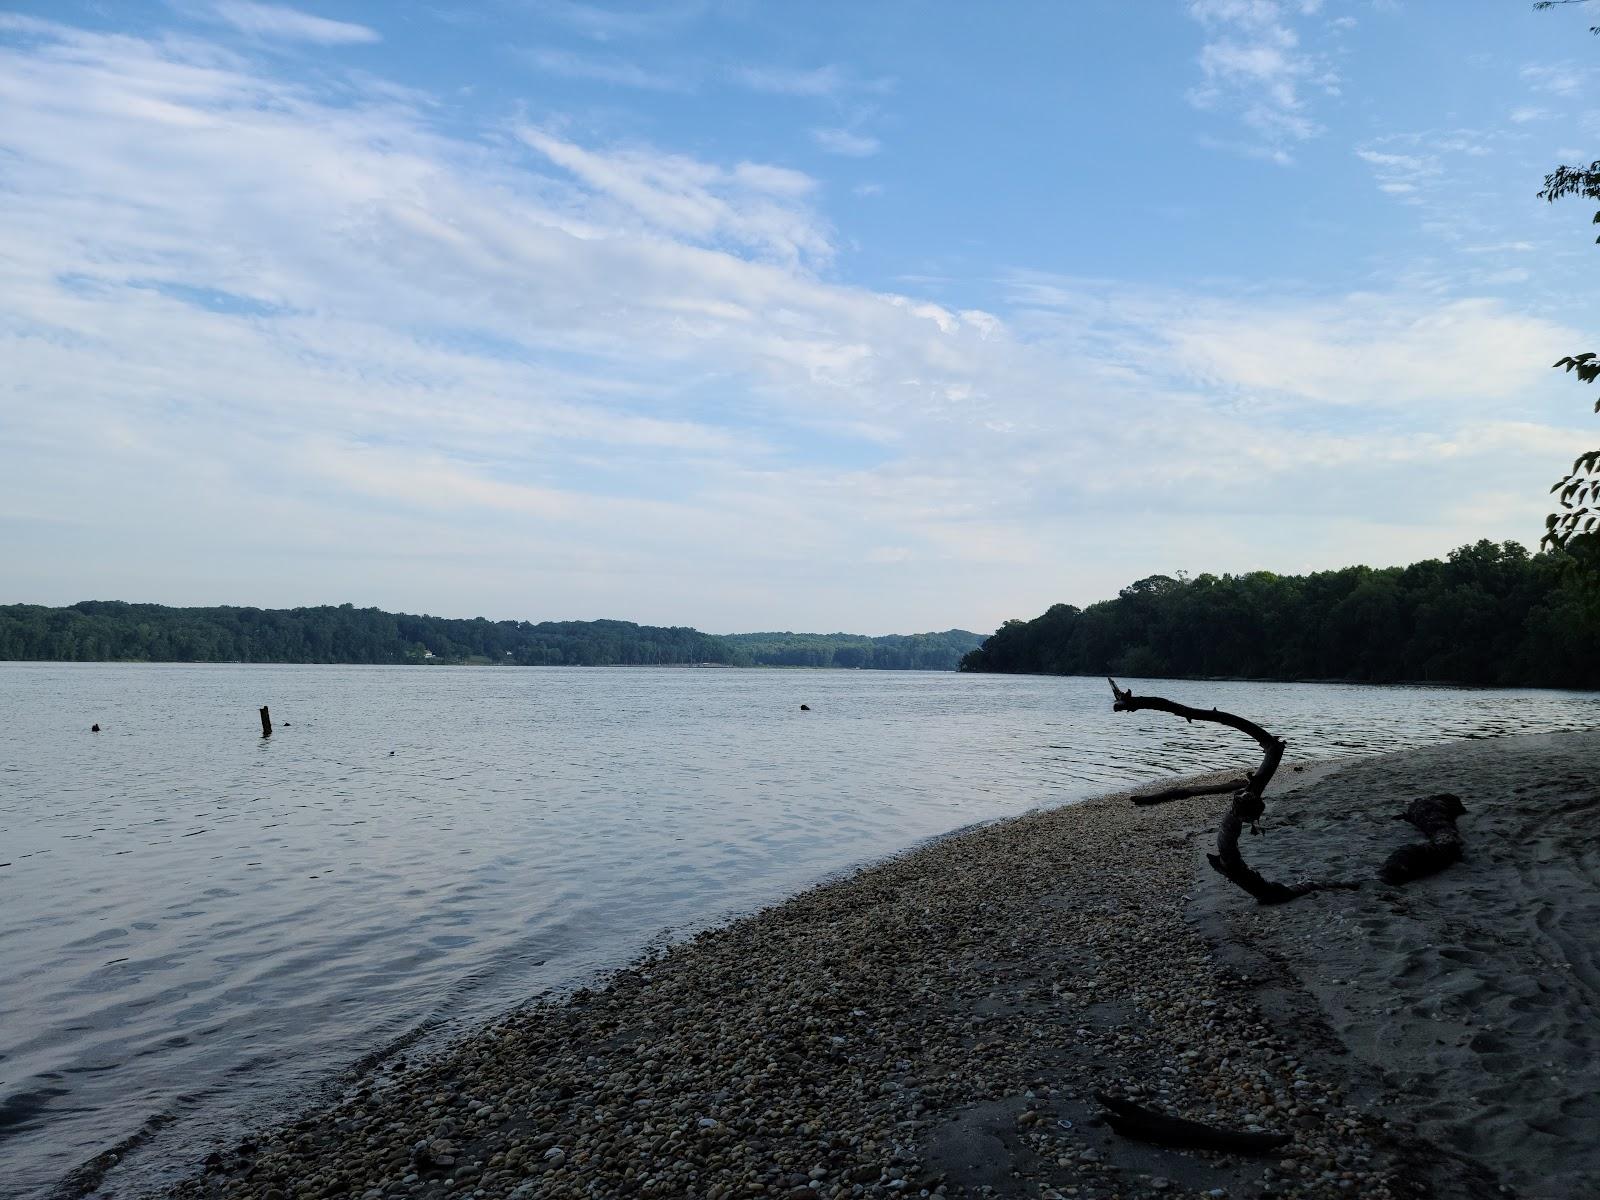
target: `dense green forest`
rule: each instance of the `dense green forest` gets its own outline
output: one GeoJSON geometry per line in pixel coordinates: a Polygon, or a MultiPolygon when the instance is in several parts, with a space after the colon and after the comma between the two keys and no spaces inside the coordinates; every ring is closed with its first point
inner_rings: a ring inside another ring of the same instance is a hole
{"type": "Polygon", "coordinates": [[[817,634],[777,632],[724,635],[723,639],[754,664],[770,666],[823,667],[913,670],[954,670],[964,653],[976,649],[983,639],[976,633],[954,629],[937,633],[869,637],[841,633],[817,634]]]}
{"type": "Polygon", "coordinates": [[[965,671],[1116,675],[1129,677],[1317,679],[1380,682],[1412,681],[1600,688],[1600,549],[1589,543],[1534,556],[1516,542],[1481,542],[1455,550],[1448,557],[1395,568],[1352,567],[1295,577],[1263,572],[1182,578],[1154,575],[1124,588],[1117,598],[1083,608],[1060,603],[1032,621],[1010,620],[960,664],[965,671]]]}
{"type": "Polygon", "coordinates": [[[954,670],[962,654],[979,644],[979,635],[964,632],[871,638],[848,635],[767,634],[715,636],[684,627],[650,627],[621,621],[529,622],[450,619],[392,613],[347,605],[277,610],[236,607],[186,608],[92,600],[63,608],[22,605],[0,606],[0,660],[240,662],[393,664],[412,663],[487,663],[521,665],[670,665],[708,663],[731,666],[784,665],[954,670]]]}

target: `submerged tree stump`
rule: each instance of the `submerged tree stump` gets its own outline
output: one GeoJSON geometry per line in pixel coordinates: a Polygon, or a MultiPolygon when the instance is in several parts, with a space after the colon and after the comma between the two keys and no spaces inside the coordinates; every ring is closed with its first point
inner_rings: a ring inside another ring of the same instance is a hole
{"type": "Polygon", "coordinates": [[[268,706],[261,706],[259,713],[262,729],[262,738],[270,737],[273,731],[268,706]]]}

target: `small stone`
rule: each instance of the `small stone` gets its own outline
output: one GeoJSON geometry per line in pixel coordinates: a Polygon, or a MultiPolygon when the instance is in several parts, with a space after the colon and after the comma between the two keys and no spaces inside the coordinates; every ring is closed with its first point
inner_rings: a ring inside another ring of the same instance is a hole
{"type": "Polygon", "coordinates": [[[559,1167],[565,1163],[566,1157],[565,1151],[559,1147],[552,1147],[544,1152],[544,1160],[553,1167],[559,1167]]]}

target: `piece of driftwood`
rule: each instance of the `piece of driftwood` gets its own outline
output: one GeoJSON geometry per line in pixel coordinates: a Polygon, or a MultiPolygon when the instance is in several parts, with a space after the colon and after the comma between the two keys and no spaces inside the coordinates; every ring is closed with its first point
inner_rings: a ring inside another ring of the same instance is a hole
{"type": "Polygon", "coordinates": [[[1190,721],[1214,722],[1247,734],[1263,748],[1262,765],[1245,777],[1244,785],[1234,791],[1231,805],[1222,818],[1217,837],[1217,853],[1206,855],[1211,867],[1265,905],[1284,903],[1320,890],[1358,888],[1357,882],[1306,880],[1291,886],[1268,880],[1247,865],[1237,843],[1245,825],[1250,825],[1253,833],[1260,833],[1258,824],[1265,807],[1262,795],[1281,762],[1286,746],[1284,741],[1248,719],[1216,709],[1202,710],[1160,697],[1140,697],[1108,680],[1114,695],[1113,712],[1163,711],[1190,721]]]}
{"type": "Polygon", "coordinates": [[[1394,851],[1380,868],[1379,877],[1385,883],[1398,886],[1439,872],[1463,858],[1464,848],[1456,822],[1466,811],[1461,799],[1453,794],[1443,793],[1411,800],[1405,811],[1392,818],[1410,823],[1426,836],[1427,842],[1407,844],[1394,851]]]}
{"type": "Polygon", "coordinates": [[[262,706],[259,711],[260,718],[262,729],[262,738],[270,737],[273,731],[268,706],[262,706]]]}
{"type": "Polygon", "coordinates": [[[1107,1110],[1103,1118],[1116,1134],[1138,1140],[1169,1146],[1248,1154],[1265,1154],[1291,1141],[1291,1135],[1284,1133],[1253,1132],[1225,1129],[1167,1115],[1144,1107],[1124,1098],[1097,1092],[1095,1098],[1107,1110]]]}
{"type": "Polygon", "coordinates": [[[1188,787],[1176,787],[1156,792],[1138,794],[1132,797],[1132,803],[1137,806],[1152,806],[1203,795],[1223,794],[1236,791],[1246,786],[1248,780],[1243,778],[1207,785],[1188,787]]]}

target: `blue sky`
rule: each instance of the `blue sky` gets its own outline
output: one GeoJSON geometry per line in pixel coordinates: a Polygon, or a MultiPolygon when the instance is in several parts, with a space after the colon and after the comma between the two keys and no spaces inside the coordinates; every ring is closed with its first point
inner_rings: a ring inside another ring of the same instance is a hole
{"type": "Polygon", "coordinates": [[[1512,0],[1194,0],[1183,2],[768,4],[706,0],[636,6],[518,0],[418,4],[56,1],[0,8],[0,534],[6,602],[96,598],[276,605],[348,601],[414,611],[538,619],[615,617],[712,629],[985,629],[1064,600],[1083,605],[1149,572],[1305,569],[1411,561],[1480,537],[1537,541],[1549,483],[1595,438],[1589,399],[1548,364],[1591,339],[1589,210],[1534,198],[1545,170],[1595,156],[1594,42],[1586,5],[1539,14],[1512,0]]]}

